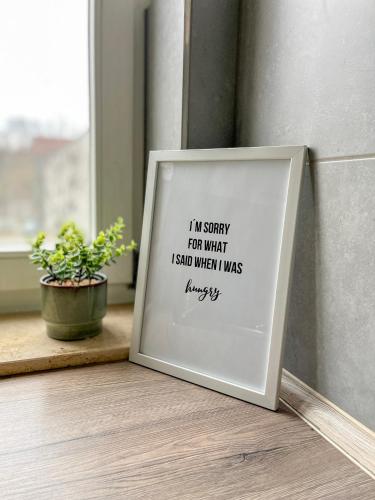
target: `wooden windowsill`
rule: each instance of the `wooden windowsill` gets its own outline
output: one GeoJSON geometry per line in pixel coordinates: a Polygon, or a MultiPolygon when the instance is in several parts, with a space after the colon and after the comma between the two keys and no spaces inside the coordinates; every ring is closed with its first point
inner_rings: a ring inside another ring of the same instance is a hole
{"type": "Polygon", "coordinates": [[[133,318],[133,305],[117,305],[110,306],[107,315],[103,321],[104,328],[102,333],[96,337],[74,342],[65,342],[51,339],[46,335],[44,323],[39,313],[10,314],[0,316],[0,376],[5,376],[36,371],[103,362],[123,360],[128,358],[133,318]]]}

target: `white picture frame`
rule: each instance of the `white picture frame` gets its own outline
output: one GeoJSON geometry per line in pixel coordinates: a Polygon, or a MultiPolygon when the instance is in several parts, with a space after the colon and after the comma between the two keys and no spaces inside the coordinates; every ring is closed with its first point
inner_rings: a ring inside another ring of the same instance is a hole
{"type": "Polygon", "coordinates": [[[275,411],[278,406],[282,356],[287,314],[289,288],[293,257],[294,239],[303,170],[307,155],[307,146],[267,147],[200,150],[156,151],[150,152],[135,303],[133,334],[130,352],[130,361],[275,411]],[[221,250],[225,247],[226,255],[207,257],[208,239],[218,242],[224,239],[221,250]],[[218,296],[210,292],[199,294],[196,290],[205,290],[204,285],[213,279],[211,291],[218,290],[218,296]],[[204,239],[201,222],[211,238],[204,239]],[[228,264],[225,273],[219,266],[228,264]],[[194,238],[199,249],[192,248],[194,238]],[[185,281],[191,273],[190,286],[185,281]],[[207,268],[196,268],[203,263],[207,268]],[[239,266],[238,255],[243,261],[239,266]]]}

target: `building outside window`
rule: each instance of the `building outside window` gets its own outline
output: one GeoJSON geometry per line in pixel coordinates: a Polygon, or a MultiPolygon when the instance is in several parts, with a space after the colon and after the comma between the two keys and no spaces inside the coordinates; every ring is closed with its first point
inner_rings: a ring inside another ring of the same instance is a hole
{"type": "Polygon", "coordinates": [[[89,8],[87,0],[68,0],[63,2],[15,0],[0,3],[0,64],[2,76],[0,83],[1,104],[0,109],[0,247],[9,251],[24,249],[28,239],[38,231],[46,230],[53,238],[64,219],[75,219],[86,233],[90,235],[90,194],[89,101],[89,8]]]}

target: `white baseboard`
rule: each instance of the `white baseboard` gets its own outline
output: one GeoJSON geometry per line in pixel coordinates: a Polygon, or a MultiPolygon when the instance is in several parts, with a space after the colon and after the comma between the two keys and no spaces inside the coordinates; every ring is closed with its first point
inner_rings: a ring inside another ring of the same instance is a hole
{"type": "Polygon", "coordinates": [[[321,395],[287,371],[283,370],[280,395],[281,400],[295,413],[320,434],[372,477],[375,479],[375,433],[366,427],[321,395]]]}

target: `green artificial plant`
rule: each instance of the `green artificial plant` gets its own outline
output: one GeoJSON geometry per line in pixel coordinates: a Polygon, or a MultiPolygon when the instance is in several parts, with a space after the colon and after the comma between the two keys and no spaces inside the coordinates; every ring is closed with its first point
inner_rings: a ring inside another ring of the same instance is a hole
{"type": "Polygon", "coordinates": [[[39,266],[38,270],[45,270],[49,277],[61,284],[68,281],[77,286],[85,279],[90,280],[95,279],[95,275],[105,266],[116,262],[116,258],[134,250],[137,246],[133,239],[129,245],[119,244],[122,239],[125,226],[123,219],[119,216],[115,223],[105,230],[100,232],[94,241],[90,244],[86,243],[82,232],[73,221],[63,224],[58,234],[57,241],[53,250],[43,247],[46,237],[45,232],[40,232],[32,243],[32,253],[30,257],[32,263],[39,266]]]}

